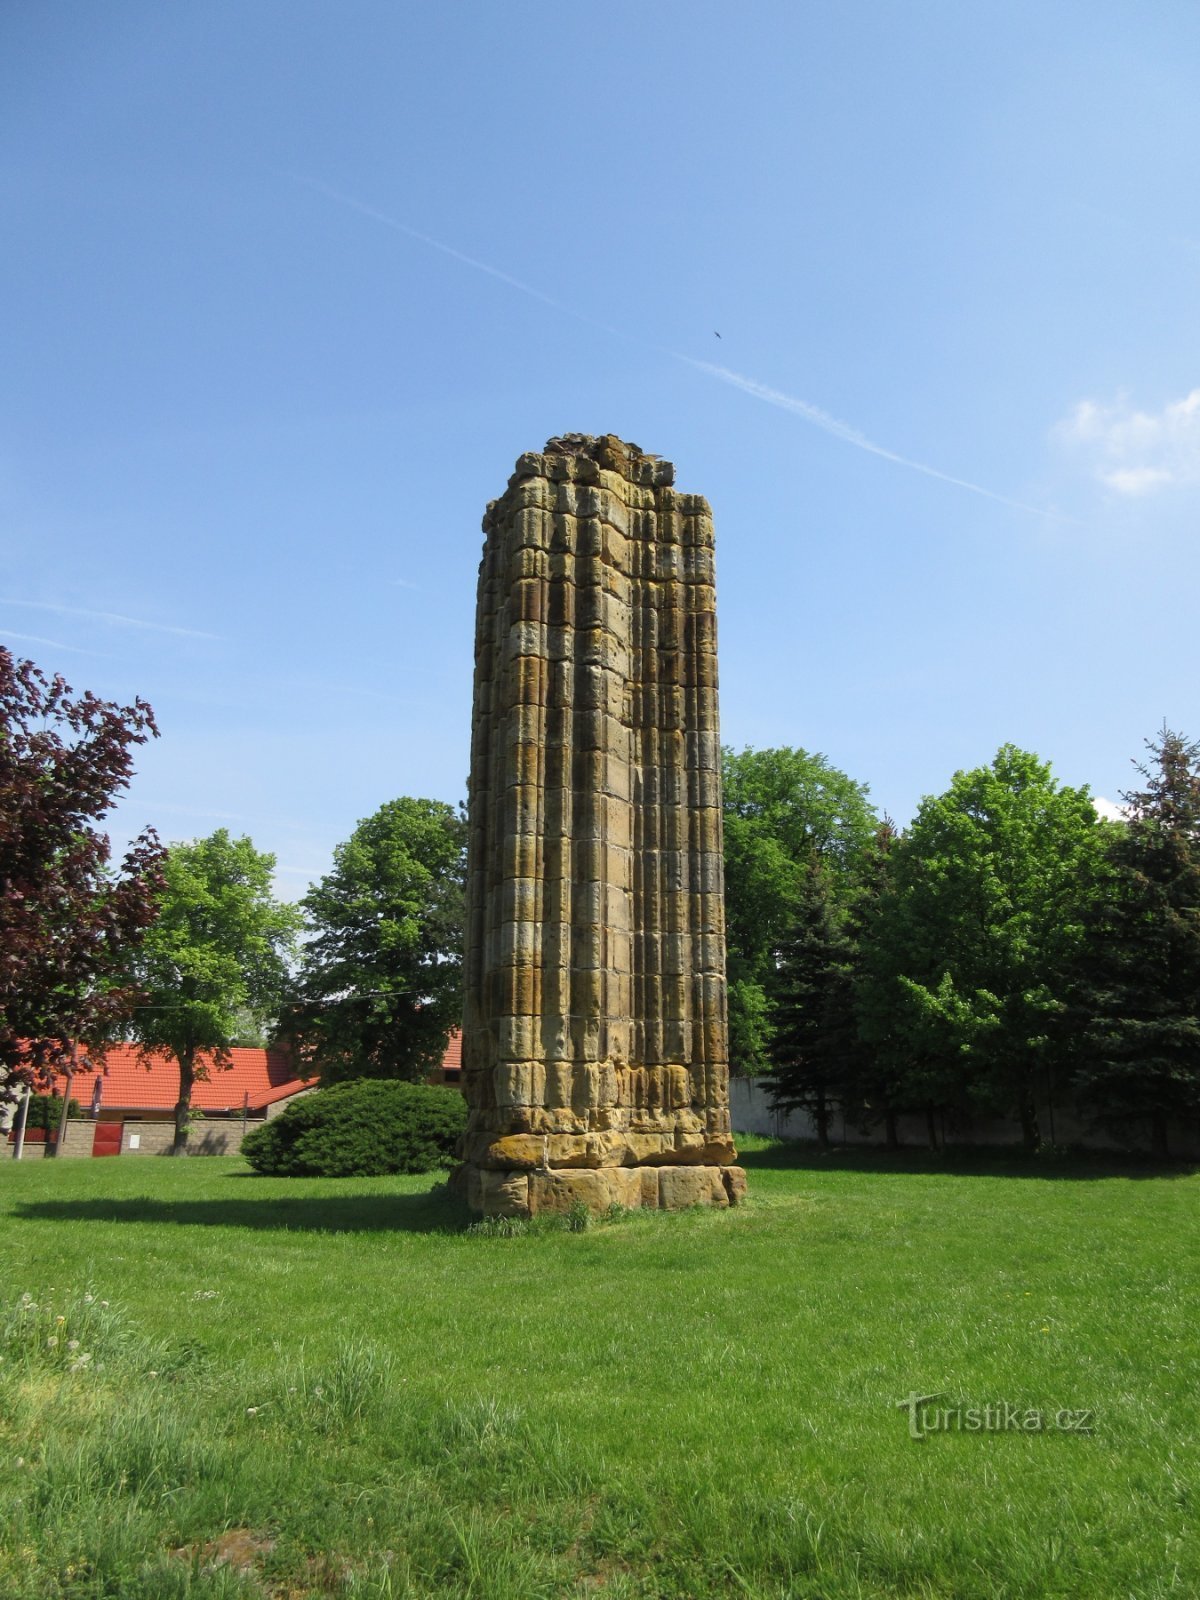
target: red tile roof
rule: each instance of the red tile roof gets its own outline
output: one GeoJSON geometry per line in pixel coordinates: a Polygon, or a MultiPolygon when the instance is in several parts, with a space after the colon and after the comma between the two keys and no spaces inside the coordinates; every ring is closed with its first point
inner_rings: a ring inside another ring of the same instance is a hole
{"type": "MultiPolygon", "coordinates": [[[[241,1113],[246,1095],[251,1113],[315,1085],[315,1081],[299,1078],[289,1055],[281,1049],[236,1047],[231,1050],[232,1065],[227,1068],[214,1067],[211,1056],[202,1052],[199,1059],[208,1070],[208,1078],[195,1083],[191,1101],[196,1110],[241,1113]]],[[[108,1047],[104,1067],[97,1072],[103,1081],[102,1110],[172,1111],[178,1098],[179,1070],[175,1058],[165,1051],[154,1052],[146,1065],[136,1045],[118,1044],[108,1047]]],[[[455,1029],[449,1036],[442,1064],[444,1070],[461,1070],[461,1033],[455,1029]]],[[[72,1089],[73,1097],[86,1108],[93,1092],[95,1073],[82,1071],[77,1074],[72,1089]]],[[[54,1086],[61,1093],[65,1079],[59,1079],[54,1086]]],[[[80,1056],[86,1055],[86,1048],[80,1045],[80,1056]]]]}
{"type": "MultiPolygon", "coordinates": [[[[291,1057],[283,1050],[235,1047],[229,1052],[233,1063],[227,1068],[215,1066],[210,1055],[201,1052],[200,1061],[209,1074],[205,1081],[196,1081],[191,1101],[199,1111],[240,1112],[247,1096],[251,1112],[312,1086],[297,1076],[291,1057]]],[[[106,1110],[172,1110],[178,1098],[180,1073],[175,1058],[165,1051],[154,1052],[146,1063],[134,1044],[110,1045],[103,1066],[97,1073],[78,1072],[71,1091],[82,1106],[90,1102],[96,1075],[103,1080],[102,1108],[106,1110]]],[[[64,1080],[60,1079],[55,1086],[61,1092],[64,1080]]]]}

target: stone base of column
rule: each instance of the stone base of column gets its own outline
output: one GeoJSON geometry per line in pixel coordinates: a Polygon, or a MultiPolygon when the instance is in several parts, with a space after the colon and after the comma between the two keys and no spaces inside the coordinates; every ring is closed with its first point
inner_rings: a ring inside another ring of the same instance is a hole
{"type": "Polygon", "coordinates": [[[450,1190],[465,1200],[471,1210],[486,1216],[528,1217],[541,1214],[565,1212],[580,1201],[592,1212],[600,1215],[615,1203],[628,1209],[683,1209],[698,1205],[722,1208],[741,1203],[746,1194],[745,1170],[736,1166],[673,1165],[521,1170],[491,1170],[465,1162],[451,1173],[450,1190]]]}

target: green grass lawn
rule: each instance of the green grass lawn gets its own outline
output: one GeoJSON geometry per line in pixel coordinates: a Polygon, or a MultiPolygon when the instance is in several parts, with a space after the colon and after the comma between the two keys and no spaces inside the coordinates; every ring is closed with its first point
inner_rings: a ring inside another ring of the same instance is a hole
{"type": "Polygon", "coordinates": [[[535,1231],[504,1238],[471,1231],[430,1179],[272,1180],[251,1176],[236,1159],[0,1163],[0,1596],[11,1597],[455,1596],[515,1600],[544,1596],[1133,1597],[1200,1595],[1197,1470],[1200,1453],[1200,1177],[1150,1168],[840,1155],[746,1140],[752,1200],[738,1212],[632,1215],[578,1233],[535,1231]],[[898,1401],[915,1391],[963,1424],[914,1441],[898,1401]],[[1005,1405],[1046,1418],[1043,1432],[967,1428],[968,1408],[1005,1405]],[[1092,1432],[1055,1427],[1057,1412],[1069,1411],[1092,1432]]]}

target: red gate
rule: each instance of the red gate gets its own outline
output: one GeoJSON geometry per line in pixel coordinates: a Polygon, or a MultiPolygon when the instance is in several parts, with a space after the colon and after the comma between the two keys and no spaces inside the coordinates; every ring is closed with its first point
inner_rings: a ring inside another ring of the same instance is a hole
{"type": "Polygon", "coordinates": [[[123,1123],[119,1121],[96,1121],[92,1153],[94,1157],[119,1155],[121,1151],[123,1123]]]}

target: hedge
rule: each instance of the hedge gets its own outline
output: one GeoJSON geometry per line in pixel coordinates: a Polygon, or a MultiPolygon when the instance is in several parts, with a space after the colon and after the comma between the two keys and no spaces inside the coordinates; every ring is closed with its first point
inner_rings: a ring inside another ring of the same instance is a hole
{"type": "Polygon", "coordinates": [[[280,1176],[361,1176],[423,1172],[452,1164],[458,1138],[465,1129],[467,1112],[462,1095],[455,1089],[395,1081],[360,1079],[316,1091],[296,1100],[282,1113],[248,1134],[242,1143],[242,1153],[258,1173],[280,1176]]]}

